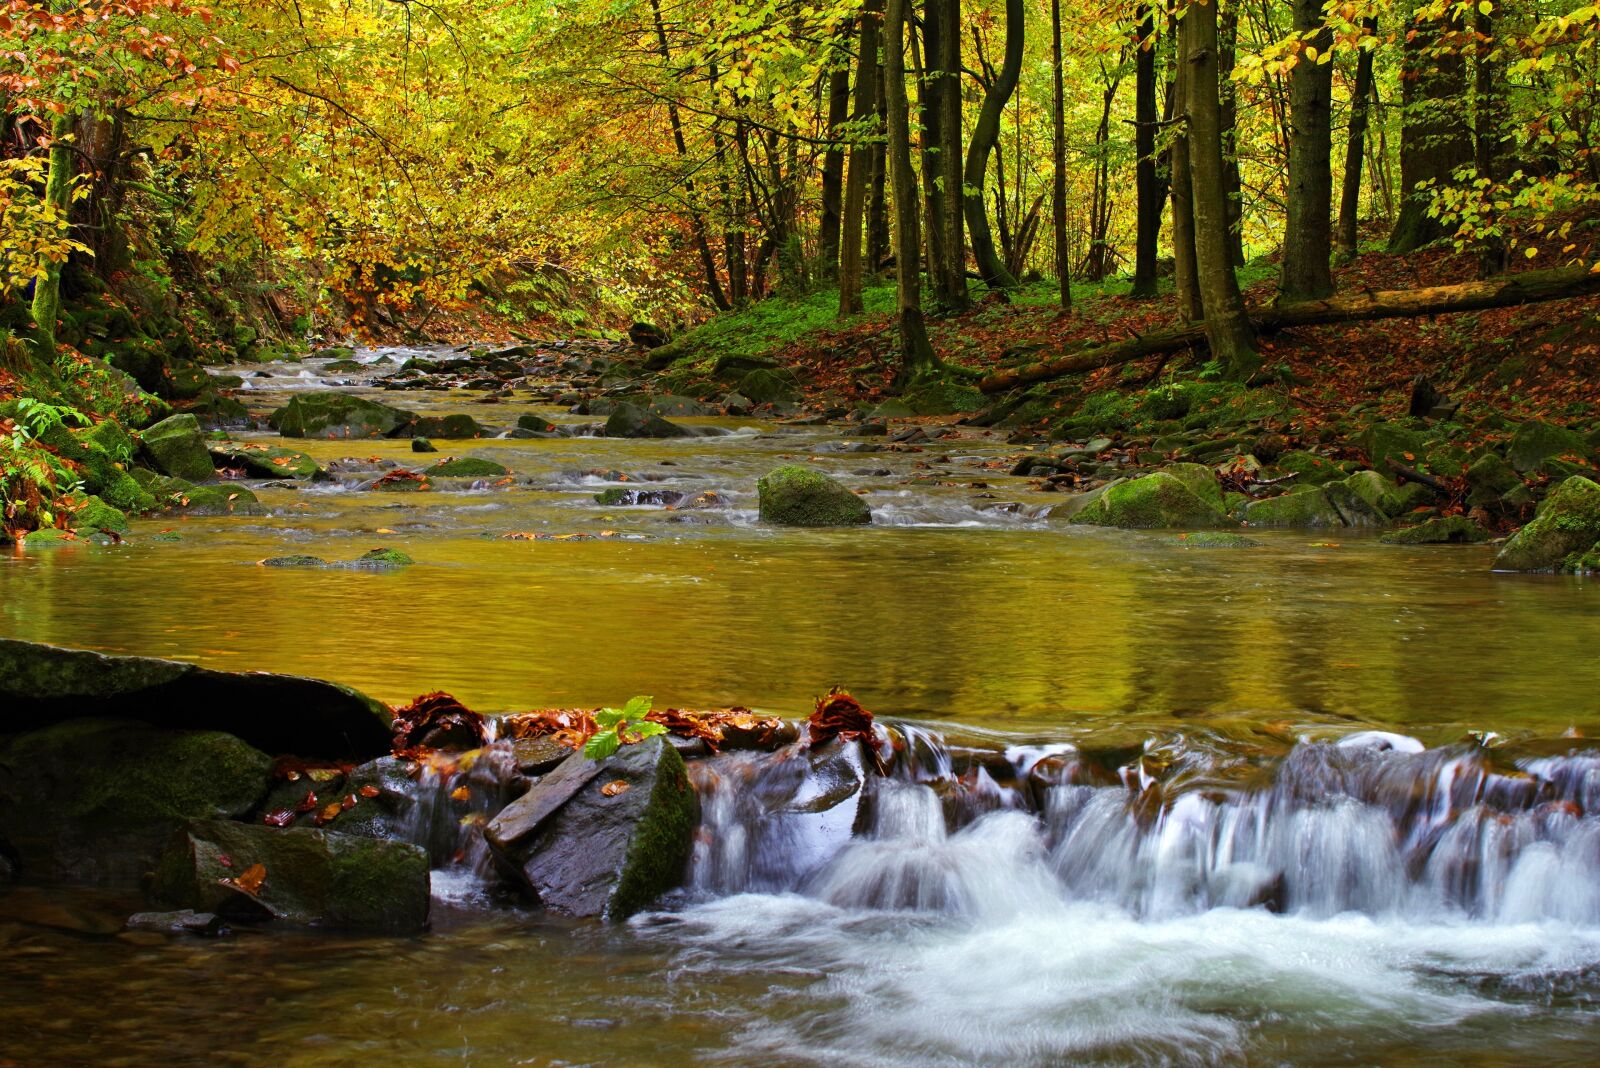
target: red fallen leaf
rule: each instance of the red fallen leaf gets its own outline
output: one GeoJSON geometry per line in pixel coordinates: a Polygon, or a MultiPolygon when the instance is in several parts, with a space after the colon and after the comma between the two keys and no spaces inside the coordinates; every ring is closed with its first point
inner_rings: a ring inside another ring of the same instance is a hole
{"type": "Polygon", "coordinates": [[[257,896],[266,878],[267,873],[264,864],[256,863],[249,867],[237,877],[222,879],[222,883],[239,890],[251,896],[257,896]]]}
{"type": "Polygon", "coordinates": [[[340,807],[344,810],[349,810],[357,805],[359,798],[354,794],[349,794],[340,803],[340,807]]]}
{"type": "Polygon", "coordinates": [[[312,811],[317,808],[319,802],[315,791],[308,791],[304,798],[300,801],[296,807],[297,813],[304,813],[312,811]]]}
{"type": "Polygon", "coordinates": [[[470,789],[464,785],[453,790],[450,795],[453,800],[465,802],[470,799],[470,789]]]}
{"type": "Polygon", "coordinates": [[[873,716],[846,692],[836,688],[819,700],[808,722],[809,744],[815,747],[832,739],[874,741],[873,716]]]}
{"type": "Polygon", "coordinates": [[[336,818],[344,810],[341,801],[334,801],[323,807],[316,815],[315,821],[318,826],[322,826],[336,818]]]}
{"type": "Polygon", "coordinates": [[[381,791],[377,786],[370,784],[366,784],[360,787],[359,792],[362,797],[369,798],[375,798],[379,796],[381,791]]]}
{"type": "Polygon", "coordinates": [[[630,784],[624,780],[619,779],[606,783],[601,790],[602,794],[607,797],[615,797],[626,791],[630,788],[630,784]]]}
{"type": "Polygon", "coordinates": [[[453,697],[443,692],[433,692],[419,697],[410,704],[396,711],[393,723],[393,748],[396,753],[442,749],[461,751],[479,748],[487,742],[487,733],[482,716],[469,710],[453,697]]]}
{"type": "Polygon", "coordinates": [[[287,826],[292,823],[296,815],[295,811],[291,809],[280,809],[267,813],[263,818],[263,823],[269,826],[281,828],[287,826]]]}

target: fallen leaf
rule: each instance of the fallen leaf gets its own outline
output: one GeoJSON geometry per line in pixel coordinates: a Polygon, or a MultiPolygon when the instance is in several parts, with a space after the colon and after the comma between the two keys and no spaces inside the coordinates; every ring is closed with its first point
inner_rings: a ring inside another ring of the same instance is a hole
{"type": "Polygon", "coordinates": [[[370,784],[361,785],[359,792],[363,797],[370,798],[375,798],[379,796],[381,791],[377,786],[370,784]]]}
{"type": "Polygon", "coordinates": [[[630,784],[624,780],[619,779],[607,783],[603,786],[601,791],[604,796],[609,797],[615,797],[626,791],[630,788],[630,784]]]}
{"type": "Polygon", "coordinates": [[[463,802],[470,800],[470,789],[465,786],[461,786],[451,791],[450,797],[454,800],[463,802]]]}
{"type": "Polygon", "coordinates": [[[279,809],[268,813],[264,816],[263,821],[266,825],[280,828],[288,826],[294,820],[296,813],[291,809],[279,809]]]}

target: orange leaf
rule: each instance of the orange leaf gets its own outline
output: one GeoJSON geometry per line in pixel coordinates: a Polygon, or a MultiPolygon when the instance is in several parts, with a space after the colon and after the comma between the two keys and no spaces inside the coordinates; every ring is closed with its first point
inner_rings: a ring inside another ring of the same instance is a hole
{"type": "Polygon", "coordinates": [[[603,786],[601,791],[604,796],[609,797],[614,797],[628,790],[631,786],[628,782],[619,779],[607,783],[603,786]]]}

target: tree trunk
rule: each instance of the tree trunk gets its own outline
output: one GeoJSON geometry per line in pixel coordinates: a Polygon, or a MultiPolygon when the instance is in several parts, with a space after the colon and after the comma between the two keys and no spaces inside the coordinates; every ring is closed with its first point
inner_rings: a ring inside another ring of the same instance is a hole
{"type": "MultiPolygon", "coordinates": [[[[843,145],[838,141],[839,129],[849,117],[851,103],[849,70],[847,65],[841,64],[828,75],[828,103],[827,126],[830,143],[824,155],[821,177],[821,201],[818,238],[819,275],[826,280],[837,279],[839,272],[839,256],[841,239],[845,153],[843,145]]],[[[845,35],[850,31],[847,26],[839,31],[845,35]]]]}
{"type": "MultiPolygon", "coordinates": [[[[1177,123],[1169,154],[1175,292],[1178,320],[1184,323],[1199,321],[1203,315],[1196,257],[1190,157],[1190,139],[1187,122],[1187,90],[1190,74],[1181,49],[1174,44],[1175,83],[1173,90],[1169,119],[1177,123]]],[[[1176,37],[1176,23],[1168,23],[1173,32],[1168,35],[1176,37]]]]}
{"type": "Polygon", "coordinates": [[[963,135],[961,0],[941,0],[940,13],[944,21],[938,36],[939,55],[928,59],[940,72],[943,85],[939,100],[941,136],[944,150],[939,161],[939,169],[946,257],[945,275],[952,289],[942,295],[943,302],[953,310],[964,310],[970,306],[966,272],[966,233],[964,215],[962,139],[963,135]]]}
{"type": "Polygon", "coordinates": [[[1228,234],[1227,200],[1224,185],[1217,56],[1217,10],[1214,2],[1189,4],[1182,21],[1182,57],[1187,69],[1186,93],[1188,118],[1189,156],[1198,283],[1213,356],[1223,364],[1230,379],[1245,380],[1261,366],[1252,328],[1235,276],[1228,234]]]}
{"type": "Polygon", "coordinates": [[[1334,292],[1331,270],[1331,107],[1333,68],[1331,60],[1332,31],[1323,18],[1323,0],[1294,0],[1294,27],[1303,47],[1289,73],[1290,131],[1288,158],[1288,195],[1279,298],[1290,302],[1315,299],[1334,292]],[[1315,59],[1311,58],[1309,48],[1315,48],[1315,59]]]}
{"type": "Polygon", "coordinates": [[[1052,126],[1053,174],[1051,204],[1056,267],[1060,305],[1065,310],[1070,310],[1072,305],[1070,261],[1070,251],[1067,245],[1067,191],[1064,82],[1060,0],[1051,0],[1052,51],[1052,126]]]}
{"type": "MultiPolygon", "coordinates": [[[[1359,53],[1352,95],[1350,120],[1340,203],[1340,210],[1336,244],[1340,257],[1353,258],[1359,243],[1358,229],[1361,183],[1373,85],[1373,48],[1362,48],[1359,53]]],[[[1364,36],[1377,37],[1378,16],[1369,16],[1364,23],[1364,36]]]]}
{"type": "Polygon", "coordinates": [[[1223,185],[1227,200],[1229,249],[1231,262],[1236,266],[1243,266],[1246,262],[1243,239],[1243,196],[1242,179],[1237,150],[1237,92],[1232,76],[1236,61],[1238,14],[1234,4],[1230,4],[1219,12],[1219,34],[1218,67],[1220,119],[1223,149],[1224,181],[1223,185]]]}
{"type": "MultiPolygon", "coordinates": [[[[1505,180],[1507,167],[1502,139],[1506,120],[1505,89],[1502,85],[1504,61],[1494,37],[1494,12],[1480,7],[1474,10],[1475,47],[1474,64],[1474,121],[1475,163],[1478,177],[1495,184],[1505,180]]],[[[1504,237],[1487,237],[1478,244],[1480,277],[1487,277],[1507,268],[1508,246],[1504,237]]]]}
{"type": "Polygon", "coordinates": [[[1159,180],[1156,157],[1157,109],[1155,18],[1153,3],[1141,4],[1139,38],[1136,48],[1135,63],[1136,231],[1135,269],[1131,297],[1152,298],[1157,295],[1159,243],[1165,195],[1159,180]]]}
{"type": "Polygon", "coordinates": [[[863,228],[872,166],[873,148],[859,140],[861,130],[875,112],[875,87],[881,16],[883,0],[865,0],[859,20],[858,47],[859,51],[852,114],[857,140],[850,146],[841,233],[839,284],[839,315],[844,318],[863,311],[862,296],[863,269],[862,258],[863,228]]]}
{"type": "MultiPolygon", "coordinates": [[[[883,268],[890,245],[890,227],[887,188],[889,181],[886,143],[880,139],[873,146],[873,166],[868,213],[868,271],[875,275],[883,268]]],[[[875,104],[880,130],[887,127],[885,72],[881,58],[876,70],[875,104]]]]}
{"type": "Polygon", "coordinates": [[[913,67],[919,86],[918,100],[921,131],[920,146],[924,231],[927,274],[936,300],[943,306],[943,294],[952,287],[945,275],[948,258],[946,251],[938,178],[938,159],[943,151],[940,109],[938,103],[943,86],[932,69],[933,57],[937,49],[940,23],[940,0],[925,0],[921,34],[922,46],[918,44],[919,36],[914,23],[909,32],[913,67]]]}
{"type": "Polygon", "coordinates": [[[899,379],[902,386],[937,365],[926,331],[920,300],[919,226],[917,177],[912,167],[909,112],[905,75],[905,10],[908,0],[888,0],[885,21],[884,78],[887,119],[887,144],[895,217],[895,245],[898,316],[901,334],[902,360],[899,379]]]}
{"type": "MultiPolygon", "coordinates": [[[[1600,272],[1577,266],[1497,276],[1493,279],[1411,290],[1367,291],[1300,303],[1280,304],[1251,310],[1249,316],[1264,332],[1293,327],[1458,313],[1589,296],[1600,292],[1600,272]]],[[[995,393],[1037,382],[1123,363],[1142,357],[1180,351],[1206,343],[1208,335],[1207,323],[1201,323],[1085,349],[1020,368],[990,374],[978,383],[985,393],[995,393]]]]}
{"type": "Polygon", "coordinates": [[[1473,145],[1468,119],[1465,57],[1458,47],[1439,52],[1439,45],[1460,36],[1460,23],[1447,17],[1418,23],[1403,45],[1402,60],[1401,205],[1390,239],[1389,250],[1396,253],[1410,252],[1443,236],[1443,226],[1427,213],[1432,193],[1417,188],[1424,182],[1448,183],[1455,169],[1473,161],[1473,145]]]}
{"type": "Polygon", "coordinates": [[[1006,268],[997,252],[990,228],[984,195],[989,157],[999,137],[1002,114],[1020,78],[1023,56],[1024,34],[1024,6],[1022,0],[1006,0],[1006,30],[1005,53],[1000,72],[988,89],[968,148],[963,178],[966,220],[979,273],[990,289],[1007,289],[1016,287],[1018,283],[1006,268]]]}
{"type": "MultiPolygon", "coordinates": [[[[69,218],[74,159],[71,142],[76,116],[65,112],[56,116],[52,123],[51,144],[44,202],[62,220],[69,218]]],[[[31,313],[35,326],[36,356],[45,367],[54,362],[56,347],[56,329],[61,307],[61,278],[64,262],[53,260],[44,265],[45,276],[35,279],[31,313]]]]}

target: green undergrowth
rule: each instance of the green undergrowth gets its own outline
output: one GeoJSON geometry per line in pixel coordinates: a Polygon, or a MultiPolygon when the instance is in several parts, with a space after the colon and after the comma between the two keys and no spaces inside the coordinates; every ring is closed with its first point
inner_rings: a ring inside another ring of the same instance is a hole
{"type": "MultiPolygon", "coordinates": [[[[738,310],[717,315],[656,352],[654,363],[661,365],[670,360],[674,366],[706,371],[721,357],[768,357],[816,332],[847,327],[857,320],[838,318],[838,289],[821,288],[801,297],[773,297],[738,310]]],[[[864,316],[885,315],[895,310],[895,288],[891,285],[875,285],[864,289],[864,316]]]]}

